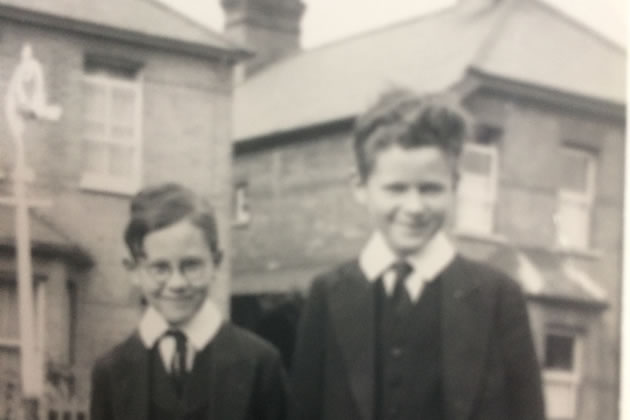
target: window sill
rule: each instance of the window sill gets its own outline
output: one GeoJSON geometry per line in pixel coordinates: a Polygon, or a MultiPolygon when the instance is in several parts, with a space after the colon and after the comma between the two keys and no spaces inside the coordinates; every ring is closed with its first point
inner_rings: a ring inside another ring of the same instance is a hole
{"type": "Polygon", "coordinates": [[[454,233],[456,237],[467,239],[477,240],[497,244],[503,244],[507,243],[507,239],[503,236],[499,234],[494,233],[490,233],[478,232],[460,229],[455,229],[454,233]]]}
{"type": "Polygon", "coordinates": [[[603,255],[602,251],[596,249],[580,248],[569,247],[556,245],[557,246],[552,247],[552,251],[563,255],[591,259],[600,259],[603,255]]]}
{"type": "Polygon", "coordinates": [[[575,370],[565,370],[555,369],[543,368],[542,374],[544,381],[548,381],[556,383],[576,384],[579,383],[579,376],[575,370]]]}
{"type": "Polygon", "coordinates": [[[20,340],[18,339],[4,338],[0,338],[0,348],[19,349],[20,347],[20,340]]]}
{"type": "Polygon", "coordinates": [[[137,192],[139,188],[139,182],[134,182],[124,178],[118,178],[99,175],[85,174],[80,181],[80,188],[86,191],[103,193],[116,195],[131,196],[137,192]]]}

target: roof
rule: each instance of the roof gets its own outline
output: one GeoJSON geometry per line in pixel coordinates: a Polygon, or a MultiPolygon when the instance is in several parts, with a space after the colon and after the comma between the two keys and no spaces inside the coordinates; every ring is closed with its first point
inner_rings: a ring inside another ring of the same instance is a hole
{"type": "Polygon", "coordinates": [[[247,80],[235,90],[234,136],[237,141],[272,135],[314,125],[352,117],[369,105],[383,89],[393,85],[403,85],[423,93],[444,90],[461,81],[470,69],[524,83],[528,83],[568,93],[621,104],[625,103],[625,54],[623,50],[538,0],[503,0],[490,9],[472,15],[455,8],[417,18],[332,44],[298,53],[268,67],[247,80]]]}
{"type": "MultiPolygon", "coordinates": [[[[0,16],[16,17],[26,14],[55,18],[103,29],[114,29],[155,39],[173,41],[217,51],[229,52],[242,51],[238,46],[212,30],[188,18],[156,0],[0,0],[0,16]]],[[[66,25],[67,29],[74,25],[66,25]]]]}
{"type": "Polygon", "coordinates": [[[608,306],[607,297],[605,292],[586,272],[582,271],[561,255],[544,249],[536,248],[522,248],[518,249],[508,246],[501,246],[487,259],[489,264],[511,275],[521,286],[526,294],[533,297],[566,301],[600,307],[608,306]]]}
{"type": "MultiPolygon", "coordinates": [[[[65,233],[41,216],[31,212],[30,225],[30,230],[33,252],[48,255],[60,255],[71,259],[82,265],[90,265],[92,261],[91,257],[69,238],[65,233]]],[[[13,207],[0,206],[0,247],[13,249],[15,246],[15,237],[14,224],[15,213],[13,207]]]]}
{"type": "Polygon", "coordinates": [[[540,1],[518,1],[513,4],[512,9],[493,36],[491,42],[479,52],[471,66],[486,73],[517,81],[568,93],[621,104],[625,103],[625,54],[623,49],[606,40],[563,14],[540,1]]]}

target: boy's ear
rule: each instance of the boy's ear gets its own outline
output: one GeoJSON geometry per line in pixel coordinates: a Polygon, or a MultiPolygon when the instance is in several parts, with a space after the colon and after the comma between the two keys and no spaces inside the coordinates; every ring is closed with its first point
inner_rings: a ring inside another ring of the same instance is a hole
{"type": "Polygon", "coordinates": [[[218,267],[220,266],[223,259],[223,253],[221,250],[217,250],[214,254],[213,257],[213,261],[215,266],[218,267]]]}
{"type": "Polygon", "coordinates": [[[356,201],[360,204],[364,205],[366,202],[366,190],[364,180],[356,173],[354,173],[351,178],[351,186],[356,201]]]}
{"type": "Polygon", "coordinates": [[[123,258],[122,262],[123,266],[126,270],[130,272],[134,271],[137,267],[137,265],[136,261],[130,258],[123,258]]]}
{"type": "Polygon", "coordinates": [[[137,271],[138,265],[136,261],[132,258],[123,258],[122,263],[127,272],[129,281],[135,286],[138,287],[140,283],[139,282],[139,274],[137,271]]]}

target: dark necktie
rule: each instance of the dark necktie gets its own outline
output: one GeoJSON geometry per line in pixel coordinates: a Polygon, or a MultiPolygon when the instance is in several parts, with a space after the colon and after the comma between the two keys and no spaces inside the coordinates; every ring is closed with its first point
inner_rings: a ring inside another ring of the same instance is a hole
{"type": "Polygon", "coordinates": [[[399,261],[394,263],[391,268],[395,274],[395,284],[393,292],[390,298],[390,301],[395,312],[400,315],[404,313],[411,308],[413,304],[412,302],[406,286],[406,280],[413,270],[413,268],[407,261],[399,261]]]}
{"type": "Polygon", "coordinates": [[[186,375],[187,345],[186,335],[179,330],[170,330],[165,333],[165,336],[172,336],[175,340],[175,350],[170,366],[170,375],[176,390],[177,394],[181,396],[183,391],[186,375]]]}

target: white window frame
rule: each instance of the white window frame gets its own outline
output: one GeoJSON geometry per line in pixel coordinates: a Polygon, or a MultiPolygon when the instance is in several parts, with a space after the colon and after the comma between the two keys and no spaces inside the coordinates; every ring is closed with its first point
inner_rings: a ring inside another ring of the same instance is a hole
{"type": "MultiPolygon", "coordinates": [[[[579,391],[581,386],[583,365],[582,361],[583,341],[583,336],[578,331],[568,328],[551,327],[545,331],[544,342],[546,346],[546,340],[548,335],[553,335],[573,338],[573,353],[572,370],[568,371],[560,369],[551,369],[543,366],[543,375],[545,398],[547,399],[546,410],[546,418],[549,420],[569,420],[577,418],[578,412],[579,391]],[[568,416],[557,414],[552,412],[552,406],[549,402],[548,388],[554,384],[569,387],[572,393],[573,406],[567,408],[569,411],[568,416]]],[[[548,350],[545,347],[544,354],[548,350]]]]}
{"type": "MultiPolygon", "coordinates": [[[[131,144],[125,142],[125,146],[132,146],[135,150],[133,161],[132,175],[130,177],[88,172],[84,171],[81,178],[80,185],[83,189],[122,194],[128,195],[133,194],[140,188],[142,176],[142,147],[143,129],[142,125],[143,103],[143,79],[141,74],[136,75],[133,79],[127,79],[105,74],[98,73],[94,74],[83,74],[83,85],[93,84],[107,89],[109,101],[111,101],[111,89],[117,87],[132,89],[135,93],[137,101],[134,114],[134,135],[131,144]]],[[[122,144],[109,136],[111,127],[110,118],[108,114],[107,119],[107,139],[97,140],[107,144],[122,144]]],[[[86,141],[82,131],[82,142],[86,141]]]]}
{"type": "MultiPolygon", "coordinates": [[[[47,312],[46,281],[37,280],[33,282],[34,288],[34,298],[33,302],[35,306],[35,320],[36,324],[35,341],[37,352],[40,356],[44,354],[44,350],[46,345],[46,310],[47,312]]],[[[20,350],[21,342],[19,336],[14,338],[0,336],[0,349],[13,349],[20,350]]],[[[0,282],[5,282],[14,284],[16,289],[16,299],[19,293],[17,280],[0,279],[0,282]]],[[[19,321],[19,316],[17,313],[15,319],[19,321]]],[[[16,307],[19,312],[19,306],[16,307]]],[[[19,333],[19,324],[18,331],[19,333]]]]}
{"type": "Polygon", "coordinates": [[[495,233],[496,225],[496,207],[498,192],[499,166],[499,159],[498,148],[496,144],[465,143],[463,153],[469,150],[486,155],[490,157],[491,166],[489,175],[490,185],[486,197],[480,197],[474,194],[468,194],[462,187],[462,181],[466,175],[462,170],[460,173],[460,184],[457,191],[457,213],[455,216],[455,228],[457,233],[466,234],[491,236],[495,233]],[[475,223],[467,224],[460,219],[460,209],[466,200],[470,200],[477,203],[488,206],[490,214],[488,224],[483,224],[475,223]]]}
{"type": "Polygon", "coordinates": [[[581,193],[561,188],[558,189],[558,196],[556,218],[556,239],[558,247],[568,249],[589,249],[591,241],[591,227],[596,185],[597,160],[595,155],[588,150],[570,146],[563,146],[561,153],[587,158],[586,191],[581,193]],[[570,243],[563,234],[561,215],[561,210],[565,205],[572,207],[578,207],[583,208],[586,216],[584,231],[584,239],[582,243],[570,243]]]}
{"type": "Polygon", "coordinates": [[[246,183],[240,183],[235,186],[234,193],[234,226],[243,226],[248,224],[251,219],[251,215],[249,207],[248,187],[246,183]]]}

